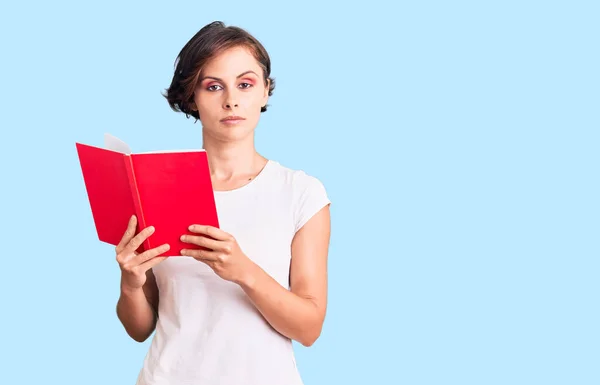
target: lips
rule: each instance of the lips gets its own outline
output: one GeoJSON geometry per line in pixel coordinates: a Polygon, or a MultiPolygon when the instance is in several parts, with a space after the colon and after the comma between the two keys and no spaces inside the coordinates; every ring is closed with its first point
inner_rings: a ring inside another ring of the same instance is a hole
{"type": "Polygon", "coordinates": [[[221,120],[221,122],[228,123],[233,123],[245,120],[245,118],[238,116],[229,116],[221,120]]]}

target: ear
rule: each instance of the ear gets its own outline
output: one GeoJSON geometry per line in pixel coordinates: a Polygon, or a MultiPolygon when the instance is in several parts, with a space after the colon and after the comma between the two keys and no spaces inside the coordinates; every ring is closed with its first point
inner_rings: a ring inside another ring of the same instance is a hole
{"type": "Polygon", "coordinates": [[[267,79],[266,86],[264,91],[263,98],[262,106],[264,106],[267,104],[269,97],[268,93],[269,93],[270,86],[271,84],[270,79],[267,79]]]}

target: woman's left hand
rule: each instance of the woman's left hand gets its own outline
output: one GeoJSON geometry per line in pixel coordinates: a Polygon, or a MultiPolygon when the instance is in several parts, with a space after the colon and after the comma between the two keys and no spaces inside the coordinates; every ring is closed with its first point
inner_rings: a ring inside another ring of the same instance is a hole
{"type": "Polygon", "coordinates": [[[243,253],[235,238],[230,234],[218,228],[212,226],[194,225],[189,226],[189,231],[200,235],[182,235],[181,241],[206,248],[208,250],[196,249],[181,249],[181,255],[190,256],[197,260],[206,264],[219,276],[224,279],[239,284],[247,278],[251,270],[254,263],[243,253]]]}

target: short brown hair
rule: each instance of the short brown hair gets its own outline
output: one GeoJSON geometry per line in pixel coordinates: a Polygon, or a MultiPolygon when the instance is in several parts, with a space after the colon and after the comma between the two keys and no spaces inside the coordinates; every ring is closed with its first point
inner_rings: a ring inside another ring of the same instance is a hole
{"type": "MultiPolygon", "coordinates": [[[[193,97],[201,70],[208,60],[227,49],[235,47],[242,46],[250,50],[258,62],[263,71],[263,77],[265,84],[270,80],[268,93],[271,97],[275,87],[275,81],[271,76],[271,64],[269,55],[261,43],[244,29],[234,26],[226,26],[222,21],[215,21],[208,24],[198,31],[185,45],[181,50],[175,61],[175,72],[170,86],[163,95],[167,100],[171,108],[177,112],[183,112],[187,117],[192,116],[198,120],[199,113],[191,108],[194,102],[193,97]]],[[[268,105],[261,107],[261,112],[265,112],[268,105]]]]}

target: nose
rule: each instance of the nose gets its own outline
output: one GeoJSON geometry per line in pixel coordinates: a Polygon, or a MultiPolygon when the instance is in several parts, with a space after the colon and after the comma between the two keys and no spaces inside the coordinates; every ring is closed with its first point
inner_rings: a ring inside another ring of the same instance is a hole
{"type": "Polygon", "coordinates": [[[239,107],[239,103],[236,98],[235,94],[231,92],[228,92],[226,96],[224,102],[224,108],[227,109],[231,109],[239,107]]]}

